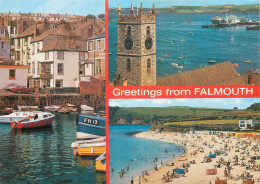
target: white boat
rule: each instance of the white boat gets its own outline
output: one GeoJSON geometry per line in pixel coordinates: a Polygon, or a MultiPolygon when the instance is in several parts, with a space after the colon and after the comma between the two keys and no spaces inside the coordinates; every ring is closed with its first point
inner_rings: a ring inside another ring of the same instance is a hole
{"type": "Polygon", "coordinates": [[[250,64],[253,62],[249,60],[248,60],[244,62],[250,64]]]}
{"type": "Polygon", "coordinates": [[[182,69],[183,69],[183,66],[175,66],[175,68],[182,69]]]}
{"type": "Polygon", "coordinates": [[[105,137],[101,137],[89,140],[85,140],[73,142],[71,145],[72,148],[75,148],[82,144],[93,143],[101,143],[105,142],[105,138],[107,137],[103,136],[105,137]]]}
{"type": "Polygon", "coordinates": [[[217,62],[211,59],[207,62],[210,64],[215,64],[217,62]]]}
{"type": "Polygon", "coordinates": [[[160,61],[164,61],[164,58],[163,57],[159,57],[158,60],[160,61]]]}
{"type": "Polygon", "coordinates": [[[171,63],[172,66],[178,66],[178,63],[171,63]]]}
{"type": "Polygon", "coordinates": [[[81,110],[86,111],[93,111],[94,109],[95,108],[85,105],[81,105],[81,110]]]}
{"type": "Polygon", "coordinates": [[[46,106],[43,108],[47,111],[53,112],[57,112],[60,108],[62,106],[57,105],[53,105],[51,106],[46,106]]]}
{"type": "Polygon", "coordinates": [[[181,41],[183,44],[184,41],[183,37],[182,37],[181,41]]]}
{"type": "Polygon", "coordinates": [[[24,119],[30,115],[33,115],[33,112],[25,111],[21,111],[19,112],[15,112],[8,115],[6,115],[0,116],[0,123],[10,124],[12,122],[16,120],[18,121],[24,119]]]}
{"type": "Polygon", "coordinates": [[[181,56],[178,57],[178,59],[183,59],[183,55],[182,50],[181,48],[181,56]]]}

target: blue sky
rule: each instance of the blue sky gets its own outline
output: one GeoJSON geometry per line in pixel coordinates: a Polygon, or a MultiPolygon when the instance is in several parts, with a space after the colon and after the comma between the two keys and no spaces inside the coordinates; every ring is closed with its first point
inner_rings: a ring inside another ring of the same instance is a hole
{"type": "Polygon", "coordinates": [[[259,103],[259,98],[202,98],[186,98],[184,99],[110,99],[109,102],[109,106],[130,107],[160,107],[179,106],[200,107],[214,108],[218,108],[233,109],[233,107],[237,107],[240,109],[245,109],[254,103],[259,103]]]}
{"type": "MultiPolygon", "coordinates": [[[[211,5],[220,5],[233,4],[237,5],[246,4],[259,4],[259,0],[194,0],[196,1],[188,0],[142,0],[138,0],[138,3],[140,7],[140,2],[142,2],[144,7],[147,8],[151,8],[153,3],[155,4],[155,7],[160,8],[172,6],[192,6],[211,5]]],[[[131,2],[135,7],[137,4],[137,0],[109,0],[109,7],[117,7],[118,3],[120,3],[122,8],[125,8],[130,7],[131,2]]]]}
{"type": "Polygon", "coordinates": [[[105,12],[105,0],[0,0],[0,12],[4,12],[5,13],[9,11],[14,12],[35,12],[54,13],[58,13],[63,14],[67,13],[70,14],[83,15],[92,14],[97,15],[105,12]]]}

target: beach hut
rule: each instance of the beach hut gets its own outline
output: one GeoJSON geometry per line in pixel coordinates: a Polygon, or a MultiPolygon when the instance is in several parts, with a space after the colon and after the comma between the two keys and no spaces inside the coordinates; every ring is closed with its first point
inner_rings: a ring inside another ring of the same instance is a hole
{"type": "Polygon", "coordinates": [[[260,139],[260,134],[254,134],[253,137],[253,139],[260,139]]]}
{"type": "Polygon", "coordinates": [[[236,133],[236,137],[239,138],[243,137],[243,133],[236,133]]]}
{"type": "Polygon", "coordinates": [[[234,136],[237,134],[234,132],[226,132],[226,136],[231,136],[229,137],[234,136]]]}
{"type": "Polygon", "coordinates": [[[243,136],[244,138],[249,137],[253,137],[253,134],[251,133],[244,133],[243,136]]]}
{"type": "Polygon", "coordinates": [[[206,169],[206,175],[212,175],[217,174],[217,169],[206,169]]]}

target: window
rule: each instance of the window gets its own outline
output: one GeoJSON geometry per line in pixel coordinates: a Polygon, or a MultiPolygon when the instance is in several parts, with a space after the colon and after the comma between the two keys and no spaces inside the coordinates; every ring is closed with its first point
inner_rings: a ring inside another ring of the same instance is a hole
{"type": "Polygon", "coordinates": [[[31,73],[31,63],[28,63],[28,73],[31,73]]]}
{"type": "Polygon", "coordinates": [[[5,29],[0,29],[0,35],[5,35],[5,29]]]}
{"type": "Polygon", "coordinates": [[[62,67],[64,67],[63,63],[58,63],[58,75],[63,75],[64,73],[64,68],[62,67]]]}
{"type": "Polygon", "coordinates": [[[147,61],[147,71],[150,72],[151,68],[151,60],[149,58],[147,61]]]}
{"type": "Polygon", "coordinates": [[[49,60],[49,52],[45,52],[45,60],[49,60]]]}
{"type": "Polygon", "coordinates": [[[11,39],[11,45],[14,46],[14,39],[11,39]]]}
{"type": "Polygon", "coordinates": [[[9,72],[9,80],[15,80],[16,78],[16,70],[14,69],[10,69],[9,72]]]}
{"type": "Polygon", "coordinates": [[[34,55],[35,51],[35,44],[33,44],[32,47],[32,55],[34,55]]]}
{"type": "Polygon", "coordinates": [[[97,50],[101,50],[102,49],[101,44],[101,40],[97,40],[97,50]]]}
{"type": "Polygon", "coordinates": [[[129,71],[131,70],[131,60],[129,59],[127,59],[126,64],[126,70],[129,71]]]}
{"type": "Polygon", "coordinates": [[[58,51],[57,53],[57,57],[58,59],[62,59],[63,61],[64,57],[64,51],[58,51]]]}
{"type": "Polygon", "coordinates": [[[36,63],[32,62],[32,73],[35,74],[35,64],[36,63]]]}
{"type": "Polygon", "coordinates": [[[97,69],[96,67],[97,71],[97,74],[101,74],[102,72],[102,63],[101,59],[97,59],[97,69]]]}
{"type": "Polygon", "coordinates": [[[20,51],[17,51],[16,54],[16,60],[20,60],[20,51]]]}
{"type": "Polygon", "coordinates": [[[56,80],[55,87],[58,88],[62,88],[63,82],[62,80],[56,80]]]}
{"type": "Polygon", "coordinates": [[[51,64],[42,64],[41,71],[42,74],[50,74],[51,72],[51,64]]]}
{"type": "Polygon", "coordinates": [[[150,37],[150,26],[147,26],[147,35],[145,36],[150,37]]]}
{"type": "Polygon", "coordinates": [[[46,82],[46,87],[49,88],[50,88],[50,79],[47,79],[46,82]]]}
{"type": "Polygon", "coordinates": [[[89,41],[88,44],[88,50],[91,51],[93,50],[93,41],[89,41]]]}
{"type": "Polygon", "coordinates": [[[129,25],[127,28],[127,36],[130,37],[131,35],[131,27],[129,25]]]}
{"type": "Polygon", "coordinates": [[[37,43],[37,53],[39,53],[39,43],[37,43]]]}
{"type": "Polygon", "coordinates": [[[5,48],[5,43],[3,42],[1,42],[1,49],[4,50],[5,48]]]}
{"type": "Polygon", "coordinates": [[[18,50],[20,47],[20,39],[16,40],[18,41],[17,46],[18,50]]]}
{"type": "Polygon", "coordinates": [[[25,46],[27,46],[28,42],[28,38],[25,38],[24,43],[25,46]]]}
{"type": "Polygon", "coordinates": [[[85,52],[79,52],[79,60],[85,60],[85,52]]]}

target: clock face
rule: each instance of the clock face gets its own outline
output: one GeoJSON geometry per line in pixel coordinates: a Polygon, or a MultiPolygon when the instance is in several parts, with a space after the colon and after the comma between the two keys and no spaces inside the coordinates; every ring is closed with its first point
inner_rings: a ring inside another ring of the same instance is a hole
{"type": "Polygon", "coordinates": [[[125,43],[125,47],[127,50],[131,50],[133,46],[133,41],[129,36],[127,39],[126,37],[125,43]]]}
{"type": "Polygon", "coordinates": [[[145,41],[145,45],[146,49],[151,49],[153,44],[153,41],[151,37],[148,37],[145,41]]]}

